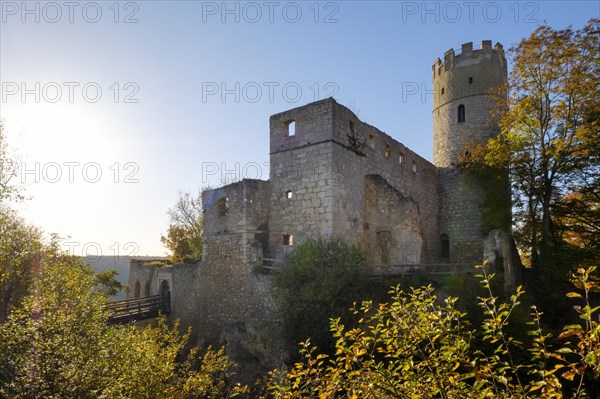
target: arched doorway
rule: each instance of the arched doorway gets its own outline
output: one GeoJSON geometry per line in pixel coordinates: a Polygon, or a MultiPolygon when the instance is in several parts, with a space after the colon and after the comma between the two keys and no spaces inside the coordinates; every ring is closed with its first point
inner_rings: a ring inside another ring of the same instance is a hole
{"type": "Polygon", "coordinates": [[[159,291],[159,294],[164,297],[169,296],[170,296],[170,288],[169,281],[167,280],[163,280],[161,283],[159,291]]]}
{"type": "Polygon", "coordinates": [[[159,296],[160,294],[163,300],[164,308],[165,312],[170,312],[171,289],[171,288],[168,280],[163,280],[160,285],[159,292],[159,296]]]}

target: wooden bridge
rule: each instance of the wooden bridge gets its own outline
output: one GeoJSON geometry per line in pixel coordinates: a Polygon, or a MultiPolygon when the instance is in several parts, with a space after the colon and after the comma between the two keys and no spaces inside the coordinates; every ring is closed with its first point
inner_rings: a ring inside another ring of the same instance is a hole
{"type": "Polygon", "coordinates": [[[154,295],[151,296],[135,298],[118,301],[108,302],[104,307],[110,314],[108,320],[108,324],[120,324],[148,319],[158,317],[159,314],[165,314],[167,315],[171,313],[170,302],[170,295],[154,295]]]}

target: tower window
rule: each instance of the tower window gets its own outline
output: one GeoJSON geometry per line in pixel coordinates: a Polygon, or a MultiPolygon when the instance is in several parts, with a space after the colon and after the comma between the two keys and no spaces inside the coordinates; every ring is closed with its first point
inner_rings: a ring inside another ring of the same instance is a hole
{"type": "Polygon", "coordinates": [[[417,167],[416,163],[413,162],[412,167],[413,174],[414,173],[418,172],[417,171],[417,167]]]}
{"type": "Polygon", "coordinates": [[[448,235],[444,234],[443,233],[440,237],[441,251],[441,259],[444,260],[448,261],[449,259],[449,239],[448,235]]]}
{"type": "Polygon", "coordinates": [[[291,199],[293,195],[293,192],[290,190],[289,189],[286,193],[286,197],[287,199],[291,199]]]}
{"type": "Polygon", "coordinates": [[[461,103],[458,107],[458,123],[464,122],[465,120],[465,106],[462,104],[461,103]]]}
{"type": "Polygon", "coordinates": [[[404,162],[404,155],[401,153],[400,153],[398,158],[399,164],[403,164],[404,162]]]}
{"type": "Polygon", "coordinates": [[[469,77],[469,78],[468,82],[469,80],[469,84],[472,84],[473,82],[473,77],[469,77]]]}
{"type": "Polygon", "coordinates": [[[354,122],[350,121],[349,122],[349,136],[351,137],[355,137],[356,135],[355,127],[354,122]]]}
{"type": "Polygon", "coordinates": [[[384,150],[384,155],[386,158],[390,158],[391,156],[391,148],[390,146],[386,144],[385,151],[384,150]]]}
{"type": "Polygon", "coordinates": [[[285,122],[285,136],[288,137],[295,136],[296,132],[296,124],[295,120],[290,120],[285,122]]]}
{"type": "Polygon", "coordinates": [[[294,245],[293,244],[293,236],[290,234],[284,234],[283,237],[283,245],[288,246],[294,245]]]}
{"type": "Polygon", "coordinates": [[[442,88],[441,91],[441,95],[444,95],[445,91],[445,88],[442,88]]]}
{"type": "Polygon", "coordinates": [[[229,200],[227,197],[223,197],[219,199],[218,204],[218,210],[219,216],[225,216],[228,214],[229,210],[229,200]]]}
{"type": "Polygon", "coordinates": [[[368,138],[368,144],[370,148],[374,149],[374,139],[373,135],[369,135],[368,138]]]}

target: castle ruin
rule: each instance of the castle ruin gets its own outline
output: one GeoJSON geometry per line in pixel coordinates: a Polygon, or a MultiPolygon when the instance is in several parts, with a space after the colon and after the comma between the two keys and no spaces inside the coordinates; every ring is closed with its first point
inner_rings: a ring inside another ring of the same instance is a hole
{"type": "Polygon", "coordinates": [[[514,273],[514,248],[510,234],[510,192],[507,179],[505,189],[506,199],[496,211],[508,219],[508,224],[485,225],[481,216],[486,194],[486,184],[461,168],[460,160],[471,145],[484,143],[500,131],[488,122],[493,102],[488,90],[507,81],[507,65],[502,45],[485,41],[475,50],[472,43],[463,44],[460,53],[450,49],[433,63],[432,74],[435,93],[433,111],[434,163],[429,162],[387,134],[361,120],[349,109],[330,98],[270,116],[270,179],[266,181],[247,179],[201,193],[204,208],[203,255],[202,262],[168,267],[148,266],[140,261],[132,261],[129,279],[130,293],[157,294],[166,287],[170,292],[173,317],[181,319],[183,326],[191,326],[199,342],[227,344],[227,350],[238,363],[250,364],[258,369],[278,366],[281,360],[277,326],[268,290],[269,271],[281,267],[287,254],[306,237],[325,236],[336,237],[358,245],[364,250],[373,275],[394,275],[416,270],[431,271],[441,270],[466,271],[485,260],[502,261],[509,284],[514,273]]]}

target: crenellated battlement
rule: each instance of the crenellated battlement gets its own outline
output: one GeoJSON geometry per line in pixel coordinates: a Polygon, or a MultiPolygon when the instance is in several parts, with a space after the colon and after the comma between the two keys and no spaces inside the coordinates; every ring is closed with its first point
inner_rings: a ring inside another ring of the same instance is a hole
{"type": "Polygon", "coordinates": [[[439,57],[435,60],[432,66],[432,72],[434,81],[448,71],[453,69],[455,65],[459,65],[462,63],[468,62],[471,60],[491,59],[493,56],[497,57],[503,68],[506,68],[506,60],[503,45],[497,42],[492,48],[492,40],[483,40],[478,48],[474,48],[473,42],[463,43],[460,50],[450,49],[444,53],[444,62],[439,57]]]}

